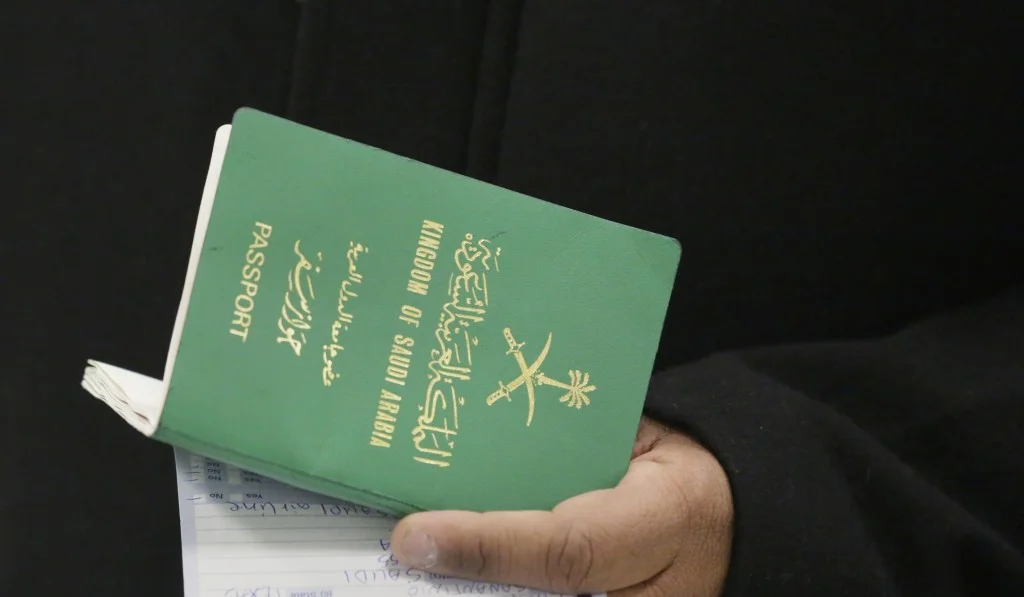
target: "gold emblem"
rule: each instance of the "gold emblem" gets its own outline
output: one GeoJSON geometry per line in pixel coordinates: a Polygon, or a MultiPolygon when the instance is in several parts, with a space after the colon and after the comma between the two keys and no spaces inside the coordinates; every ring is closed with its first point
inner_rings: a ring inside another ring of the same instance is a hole
{"type": "Polygon", "coordinates": [[[565,382],[550,378],[539,370],[547,356],[552,342],[552,333],[548,334],[547,339],[537,358],[529,366],[522,352],[525,342],[517,342],[510,329],[506,327],[502,332],[509,348],[506,354],[513,356],[520,370],[520,375],[508,383],[499,382],[498,390],[490,394],[485,402],[490,407],[503,397],[511,402],[511,393],[521,387],[525,387],[528,401],[527,426],[531,425],[535,408],[535,391],[537,386],[551,386],[567,391],[559,398],[560,402],[578,410],[591,404],[588,394],[598,389],[593,385],[589,385],[590,378],[589,373],[573,370],[568,371],[569,381],[565,382]]]}

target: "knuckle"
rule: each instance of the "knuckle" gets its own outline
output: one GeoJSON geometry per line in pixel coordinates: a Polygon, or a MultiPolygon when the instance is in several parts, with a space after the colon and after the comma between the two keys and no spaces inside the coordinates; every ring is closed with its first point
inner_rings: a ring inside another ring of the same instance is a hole
{"type": "Polygon", "coordinates": [[[510,566],[511,558],[507,551],[508,542],[501,537],[486,535],[481,535],[463,543],[458,551],[455,566],[460,572],[475,579],[481,580],[498,581],[508,578],[511,571],[510,566]]]}
{"type": "Polygon", "coordinates": [[[483,551],[485,563],[485,574],[489,580],[502,581],[508,580],[513,575],[513,559],[511,551],[515,545],[514,537],[507,533],[491,537],[485,541],[483,551]]]}
{"type": "Polygon", "coordinates": [[[592,534],[577,525],[567,524],[560,532],[556,533],[549,543],[545,556],[545,576],[553,589],[570,593],[581,593],[593,572],[595,553],[595,542],[592,534]]]}

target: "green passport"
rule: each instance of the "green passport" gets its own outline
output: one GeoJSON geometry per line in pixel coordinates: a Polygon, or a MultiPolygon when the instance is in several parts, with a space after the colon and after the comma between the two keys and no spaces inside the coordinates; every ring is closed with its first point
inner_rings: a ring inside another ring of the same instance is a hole
{"type": "Polygon", "coordinates": [[[417,162],[250,109],[241,109],[217,132],[182,298],[161,381],[94,360],[88,362],[82,384],[146,436],[276,478],[301,488],[401,515],[426,509],[549,509],[570,496],[617,484],[627,467],[681,251],[673,239],[591,216],[417,162]]]}

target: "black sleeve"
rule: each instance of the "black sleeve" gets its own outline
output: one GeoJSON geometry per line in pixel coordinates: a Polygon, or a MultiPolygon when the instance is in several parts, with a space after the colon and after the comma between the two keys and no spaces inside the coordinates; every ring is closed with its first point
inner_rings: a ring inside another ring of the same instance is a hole
{"type": "Polygon", "coordinates": [[[735,535],[726,595],[836,596],[841,595],[1024,596],[1024,293],[1018,292],[929,319],[883,339],[763,348],[718,355],[654,375],[647,405],[648,414],[689,432],[717,456],[730,477],[735,507],[735,535]]]}

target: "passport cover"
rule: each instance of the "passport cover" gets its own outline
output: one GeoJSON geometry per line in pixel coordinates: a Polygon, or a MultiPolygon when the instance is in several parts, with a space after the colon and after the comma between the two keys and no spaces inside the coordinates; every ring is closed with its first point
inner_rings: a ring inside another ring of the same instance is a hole
{"type": "Polygon", "coordinates": [[[549,509],[570,496],[616,485],[627,468],[680,255],[676,240],[569,209],[404,158],[244,107],[218,132],[161,393],[142,392],[134,373],[96,361],[89,361],[82,385],[147,436],[314,491],[399,514],[431,509],[549,509]]]}

